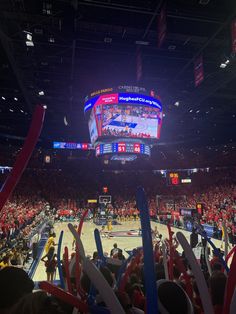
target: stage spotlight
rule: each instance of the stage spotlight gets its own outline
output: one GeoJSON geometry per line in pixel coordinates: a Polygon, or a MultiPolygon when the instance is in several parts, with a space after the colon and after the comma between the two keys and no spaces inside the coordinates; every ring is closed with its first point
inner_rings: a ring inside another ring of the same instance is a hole
{"type": "Polygon", "coordinates": [[[43,108],[46,109],[47,109],[47,105],[43,105],[43,108]]]}
{"type": "Polygon", "coordinates": [[[39,94],[41,96],[45,95],[44,94],[44,91],[39,91],[38,95],[39,94]]]}
{"type": "Polygon", "coordinates": [[[16,97],[13,98],[15,99],[13,100],[18,101],[18,98],[16,97]]]}
{"type": "Polygon", "coordinates": [[[3,95],[2,98],[1,96],[2,100],[6,100],[6,99],[3,95]]]}
{"type": "Polygon", "coordinates": [[[180,105],[179,101],[176,101],[174,104],[174,106],[178,107],[180,105]]]}

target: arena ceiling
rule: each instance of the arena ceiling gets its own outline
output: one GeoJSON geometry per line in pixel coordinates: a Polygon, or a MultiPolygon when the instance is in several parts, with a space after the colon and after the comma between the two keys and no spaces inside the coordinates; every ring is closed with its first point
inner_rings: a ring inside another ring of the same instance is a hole
{"type": "Polygon", "coordinates": [[[236,142],[236,58],[231,52],[231,22],[236,16],[236,1],[206,0],[175,0],[167,2],[167,34],[162,46],[158,49],[157,40],[157,20],[164,2],[143,0],[96,0],[54,0],[35,1],[29,0],[0,0],[0,138],[25,137],[32,113],[36,104],[41,103],[47,106],[46,119],[41,139],[43,141],[61,140],[85,142],[89,141],[88,127],[83,114],[83,100],[89,91],[122,84],[136,85],[136,55],[138,46],[141,47],[143,75],[138,85],[156,89],[162,100],[165,114],[161,139],[162,146],[172,144],[209,146],[236,142]],[[204,71],[204,81],[196,88],[194,84],[193,62],[198,55],[203,55],[204,71]],[[33,46],[26,46],[27,34],[32,35],[33,46]],[[223,69],[219,66],[229,59],[229,65],[223,69]]]}

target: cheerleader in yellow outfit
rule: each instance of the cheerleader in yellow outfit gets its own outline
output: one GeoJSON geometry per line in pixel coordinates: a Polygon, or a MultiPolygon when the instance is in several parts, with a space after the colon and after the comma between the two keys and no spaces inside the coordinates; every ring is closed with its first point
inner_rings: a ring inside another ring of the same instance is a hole
{"type": "Polygon", "coordinates": [[[50,247],[54,246],[56,245],[54,241],[55,236],[56,237],[55,233],[51,235],[48,239],[45,246],[45,250],[46,254],[48,254],[50,247]]]}
{"type": "Polygon", "coordinates": [[[108,231],[111,231],[112,229],[112,223],[111,219],[108,219],[107,222],[107,227],[108,231]]]}

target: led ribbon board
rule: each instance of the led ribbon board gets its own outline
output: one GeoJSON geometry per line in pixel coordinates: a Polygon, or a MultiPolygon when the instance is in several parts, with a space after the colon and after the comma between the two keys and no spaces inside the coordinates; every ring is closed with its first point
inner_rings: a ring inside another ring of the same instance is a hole
{"type": "Polygon", "coordinates": [[[98,144],[95,148],[96,156],[99,156],[109,154],[117,154],[115,153],[122,154],[137,154],[150,156],[150,148],[148,145],[137,143],[117,142],[119,143],[116,143],[98,144]]]}
{"type": "Polygon", "coordinates": [[[93,149],[92,145],[89,143],[83,143],[67,142],[53,142],[53,148],[56,149],[75,149],[88,150],[93,149]]]}
{"type": "Polygon", "coordinates": [[[107,94],[94,97],[86,101],[84,107],[84,112],[85,112],[91,109],[96,105],[118,104],[133,104],[149,106],[156,108],[157,108],[161,111],[162,111],[162,107],[161,102],[157,99],[153,97],[145,95],[133,93],[117,93],[113,94],[107,94]]]}

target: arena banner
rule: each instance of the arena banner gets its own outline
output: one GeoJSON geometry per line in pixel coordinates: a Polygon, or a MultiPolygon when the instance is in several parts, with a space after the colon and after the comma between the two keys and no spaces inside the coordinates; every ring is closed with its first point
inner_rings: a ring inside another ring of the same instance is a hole
{"type": "Polygon", "coordinates": [[[204,79],[204,72],[203,63],[203,59],[202,55],[201,55],[197,57],[194,62],[194,73],[195,87],[199,86],[202,82],[204,79]]]}
{"type": "Polygon", "coordinates": [[[158,47],[159,49],[162,45],[165,39],[167,31],[167,27],[166,10],[166,4],[164,3],[160,12],[160,15],[158,17],[158,47]]]}
{"type": "Polygon", "coordinates": [[[235,18],[232,22],[231,26],[231,30],[232,46],[232,53],[236,53],[236,20],[235,18]]]}
{"type": "Polygon", "coordinates": [[[142,76],[142,54],[141,47],[139,46],[137,47],[136,56],[136,79],[138,83],[141,80],[142,76]]]}

